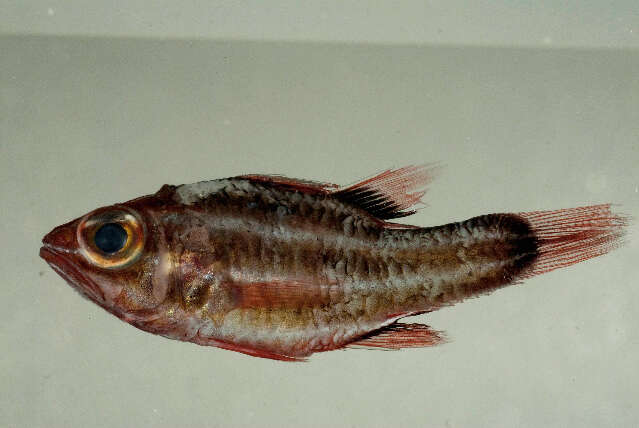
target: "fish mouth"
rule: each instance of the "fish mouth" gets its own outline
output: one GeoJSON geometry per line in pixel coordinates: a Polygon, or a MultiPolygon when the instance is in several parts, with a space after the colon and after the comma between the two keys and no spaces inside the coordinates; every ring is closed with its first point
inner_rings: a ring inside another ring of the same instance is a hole
{"type": "Polygon", "coordinates": [[[100,287],[91,279],[82,273],[79,267],[69,259],[69,254],[46,244],[40,248],[39,256],[43,259],[50,265],[53,270],[57,273],[70,285],[84,296],[90,299],[101,303],[105,302],[105,297],[100,287]]]}

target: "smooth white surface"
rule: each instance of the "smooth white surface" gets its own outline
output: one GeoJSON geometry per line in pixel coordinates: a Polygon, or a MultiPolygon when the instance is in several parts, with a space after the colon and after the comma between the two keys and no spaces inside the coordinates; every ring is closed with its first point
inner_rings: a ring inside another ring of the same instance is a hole
{"type": "Polygon", "coordinates": [[[114,39],[0,37],[0,171],[2,256],[0,260],[0,425],[9,427],[272,426],[630,427],[638,425],[639,362],[639,240],[634,222],[627,246],[608,255],[415,319],[447,332],[453,341],[440,347],[394,352],[351,350],[314,355],[306,364],[281,363],[164,339],[128,326],[81,298],[37,256],[41,237],[53,227],[101,206],[157,191],[163,183],[179,184],[246,173],[274,173],[346,184],[392,166],[441,160],[445,168],[425,198],[429,205],[407,221],[421,225],[435,225],[487,213],[559,208],[607,202],[620,203],[619,210],[639,217],[639,53],[631,51],[351,46],[338,44],[144,41],[114,39]]]}
{"type": "Polygon", "coordinates": [[[457,0],[353,1],[335,0],[319,1],[279,0],[268,1],[190,0],[175,1],[117,0],[0,0],[0,33],[133,37],[200,39],[233,39],[411,44],[428,44],[496,46],[593,47],[620,48],[639,47],[639,3],[635,0],[597,1],[558,1],[554,0],[522,1],[505,0],[479,1],[457,0]]]}

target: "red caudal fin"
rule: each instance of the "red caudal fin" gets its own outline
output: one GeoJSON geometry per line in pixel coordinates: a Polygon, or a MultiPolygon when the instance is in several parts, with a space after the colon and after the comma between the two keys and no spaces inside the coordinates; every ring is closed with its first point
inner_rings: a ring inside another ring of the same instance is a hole
{"type": "Polygon", "coordinates": [[[597,205],[551,211],[539,211],[516,214],[528,222],[536,239],[537,247],[537,259],[522,276],[529,277],[572,265],[585,260],[605,254],[623,244],[624,229],[628,222],[628,218],[611,212],[611,204],[597,205]]]}
{"type": "Polygon", "coordinates": [[[395,323],[378,330],[377,330],[358,340],[348,345],[348,347],[378,348],[382,349],[395,350],[406,348],[414,348],[434,346],[445,342],[446,340],[442,332],[431,330],[427,325],[419,324],[411,324],[395,323]]]}
{"type": "Polygon", "coordinates": [[[440,168],[435,165],[419,165],[417,166],[409,166],[393,170],[387,170],[373,177],[333,192],[333,196],[342,201],[360,207],[379,219],[388,219],[404,217],[416,212],[409,209],[420,202],[425,193],[425,188],[432,180],[440,168]]]}

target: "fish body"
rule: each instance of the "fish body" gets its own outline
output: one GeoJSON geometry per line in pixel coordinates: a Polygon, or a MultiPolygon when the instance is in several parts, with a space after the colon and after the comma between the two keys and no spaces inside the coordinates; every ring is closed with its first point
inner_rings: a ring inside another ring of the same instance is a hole
{"type": "Polygon", "coordinates": [[[270,176],[251,175],[178,186],[165,185],[155,194],[97,210],[53,230],[43,240],[41,256],[80,293],[123,320],[143,330],[175,339],[238,351],[255,356],[284,360],[300,360],[316,352],[358,345],[393,349],[434,345],[443,341],[443,336],[423,325],[396,323],[401,318],[438,309],[540,273],[605,253],[619,244],[625,219],[610,213],[608,205],[545,212],[483,215],[466,221],[426,228],[391,223],[387,220],[412,215],[411,207],[424,195],[420,190],[431,180],[433,168],[411,167],[388,171],[350,187],[270,176]]]}

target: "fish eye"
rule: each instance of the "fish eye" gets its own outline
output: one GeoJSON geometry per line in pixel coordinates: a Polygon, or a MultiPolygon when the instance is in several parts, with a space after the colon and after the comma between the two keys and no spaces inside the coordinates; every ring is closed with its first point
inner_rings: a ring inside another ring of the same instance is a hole
{"type": "Polygon", "coordinates": [[[77,237],[81,252],[89,262],[99,267],[113,269],[126,267],[135,261],[142,253],[146,233],[144,224],[137,213],[125,207],[112,207],[95,211],[87,215],[81,220],[77,230],[77,237]]]}
{"type": "Polygon", "coordinates": [[[114,254],[125,246],[128,236],[126,230],[119,223],[106,223],[97,229],[94,238],[95,244],[99,249],[108,254],[114,254]]]}

